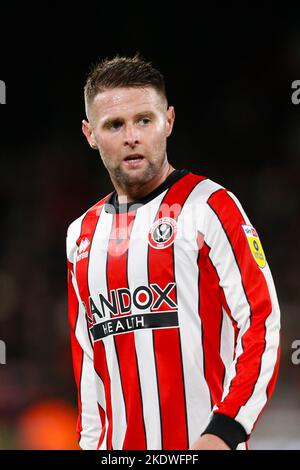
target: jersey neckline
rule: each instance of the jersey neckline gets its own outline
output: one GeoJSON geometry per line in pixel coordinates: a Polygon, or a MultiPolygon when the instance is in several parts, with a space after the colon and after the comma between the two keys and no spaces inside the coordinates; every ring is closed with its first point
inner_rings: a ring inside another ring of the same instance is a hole
{"type": "Polygon", "coordinates": [[[105,211],[108,213],[125,213],[130,211],[135,210],[149,202],[155,198],[161,193],[172,186],[176,182],[184,176],[190,173],[185,169],[176,169],[165,179],[166,180],[162,183],[147,195],[135,201],[127,203],[123,203],[119,204],[116,190],[111,194],[105,204],[105,211]]]}

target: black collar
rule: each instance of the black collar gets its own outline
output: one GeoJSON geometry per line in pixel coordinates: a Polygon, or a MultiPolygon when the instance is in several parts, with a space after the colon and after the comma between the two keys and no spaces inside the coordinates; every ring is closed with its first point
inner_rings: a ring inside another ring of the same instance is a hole
{"type": "Polygon", "coordinates": [[[134,210],[152,200],[156,197],[161,193],[170,187],[176,182],[184,176],[190,172],[184,169],[177,170],[176,169],[166,178],[166,180],[151,192],[147,195],[140,199],[129,203],[123,203],[119,204],[116,190],[113,192],[105,204],[105,211],[109,213],[125,213],[130,210],[134,210]]]}

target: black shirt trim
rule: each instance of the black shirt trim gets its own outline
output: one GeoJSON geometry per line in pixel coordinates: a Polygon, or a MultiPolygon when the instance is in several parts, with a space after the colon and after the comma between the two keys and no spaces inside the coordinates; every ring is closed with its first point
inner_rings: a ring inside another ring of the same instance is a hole
{"type": "Polygon", "coordinates": [[[215,435],[219,437],[233,450],[235,450],[239,443],[247,441],[248,437],[244,428],[241,424],[234,419],[226,415],[219,413],[215,413],[212,418],[210,422],[205,430],[201,435],[207,434],[211,434],[215,435]]]}
{"type": "Polygon", "coordinates": [[[186,169],[177,169],[172,172],[166,179],[166,180],[151,192],[147,195],[140,199],[129,203],[123,203],[119,204],[116,190],[112,193],[106,203],[104,208],[107,213],[125,213],[131,210],[135,210],[139,207],[151,201],[161,193],[172,186],[176,182],[189,173],[186,169]]]}

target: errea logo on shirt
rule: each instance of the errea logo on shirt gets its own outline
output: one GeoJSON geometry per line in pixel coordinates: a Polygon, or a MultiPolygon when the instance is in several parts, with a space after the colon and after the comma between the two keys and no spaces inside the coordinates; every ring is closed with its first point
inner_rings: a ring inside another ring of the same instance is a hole
{"type": "Polygon", "coordinates": [[[79,246],[77,254],[77,262],[84,258],[88,257],[88,251],[87,251],[90,244],[90,241],[86,237],[82,239],[79,246]]]}
{"type": "Polygon", "coordinates": [[[254,258],[257,263],[261,268],[265,267],[266,263],[266,259],[265,256],[260,240],[256,231],[252,226],[248,225],[242,225],[242,227],[246,236],[250,249],[254,258]]]}

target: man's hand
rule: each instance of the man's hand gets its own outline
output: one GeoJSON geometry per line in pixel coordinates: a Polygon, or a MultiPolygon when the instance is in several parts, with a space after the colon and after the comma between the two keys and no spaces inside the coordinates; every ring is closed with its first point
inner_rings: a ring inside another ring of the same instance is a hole
{"type": "Polygon", "coordinates": [[[204,434],[204,435],[197,439],[191,447],[190,450],[231,450],[229,446],[220,438],[218,436],[211,434],[204,434]]]}

